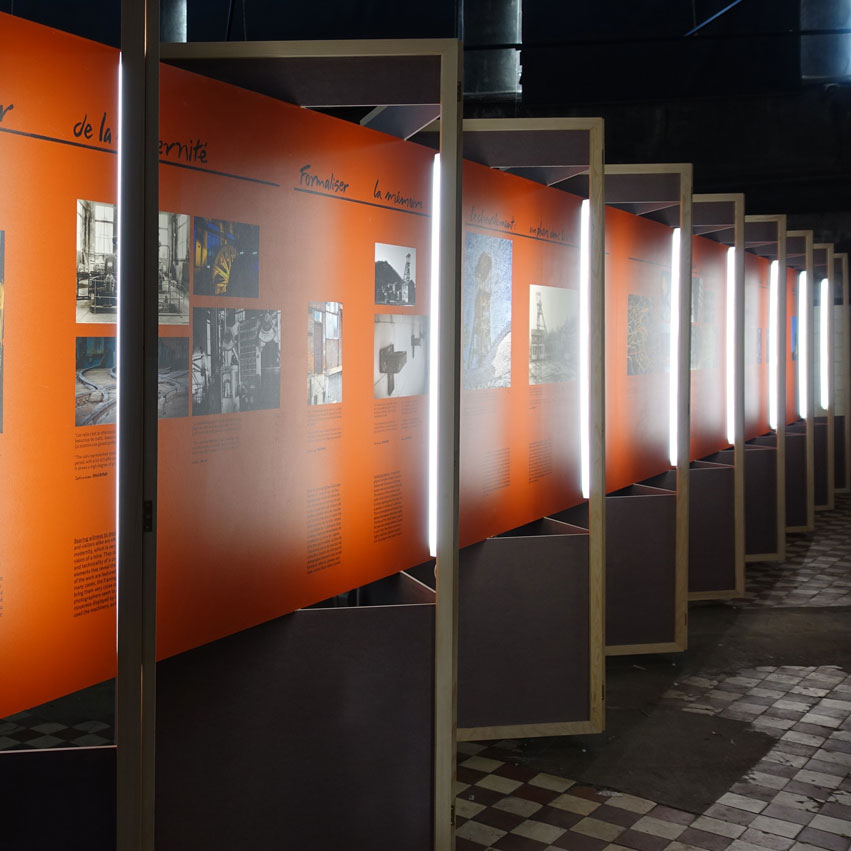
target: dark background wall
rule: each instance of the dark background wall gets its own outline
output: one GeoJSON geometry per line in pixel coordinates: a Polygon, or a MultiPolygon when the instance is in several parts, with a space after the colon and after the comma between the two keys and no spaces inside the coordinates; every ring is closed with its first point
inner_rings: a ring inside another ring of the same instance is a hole
{"type": "MultiPolygon", "coordinates": [[[[162,0],[165,27],[185,18],[188,40],[345,38],[462,37],[465,41],[465,112],[468,116],[601,115],[607,120],[607,162],[694,162],[696,192],[744,191],[749,213],[788,213],[793,227],[814,227],[817,239],[837,242],[839,250],[851,251],[851,5],[842,0],[596,0],[556,3],[549,0],[436,0],[411,4],[378,0],[338,0],[309,4],[284,3],[279,0],[162,0]],[[519,65],[521,92],[510,79],[519,65]]],[[[120,4],[114,0],[0,0],[0,9],[110,44],[119,42],[120,4]]]]}

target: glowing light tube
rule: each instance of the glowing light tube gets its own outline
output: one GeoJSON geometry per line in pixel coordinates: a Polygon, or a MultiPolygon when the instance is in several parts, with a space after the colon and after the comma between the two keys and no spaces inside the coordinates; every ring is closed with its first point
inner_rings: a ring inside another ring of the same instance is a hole
{"type": "Polygon", "coordinates": [[[820,291],[820,402],[822,410],[827,411],[830,405],[829,389],[829,281],[826,277],[821,280],[820,291]]]}
{"type": "Polygon", "coordinates": [[[736,343],[735,327],[736,305],[736,247],[729,247],[727,255],[726,324],[726,422],[727,441],[731,445],[735,444],[736,434],[736,411],[735,407],[736,399],[736,366],[735,359],[736,343]]]}
{"type": "Polygon", "coordinates": [[[433,161],[432,192],[431,267],[430,288],[429,387],[428,418],[428,540],[430,556],[436,557],[437,552],[438,455],[438,395],[439,361],[440,275],[439,271],[440,255],[441,204],[440,181],[441,172],[440,155],[436,154],[433,161]]]}
{"type": "Polygon", "coordinates": [[[580,444],[581,466],[581,491],[584,498],[590,498],[590,295],[590,200],[584,199],[581,206],[580,227],[579,333],[580,401],[580,444]]]}
{"type": "Polygon", "coordinates": [[[779,340],[780,336],[779,319],[779,264],[776,260],[771,262],[770,271],[769,296],[769,349],[768,353],[769,373],[769,425],[772,430],[776,431],[778,427],[779,365],[779,340]]]}
{"type": "Polygon", "coordinates": [[[680,228],[674,228],[672,235],[670,303],[669,396],[669,459],[672,467],[676,467],[678,456],[679,354],[680,300],[680,266],[681,232],[680,228]]]}
{"type": "Polygon", "coordinates": [[[806,419],[808,415],[808,291],[807,271],[803,271],[799,274],[798,333],[798,389],[799,393],[798,408],[799,415],[802,419],[806,419]]]}

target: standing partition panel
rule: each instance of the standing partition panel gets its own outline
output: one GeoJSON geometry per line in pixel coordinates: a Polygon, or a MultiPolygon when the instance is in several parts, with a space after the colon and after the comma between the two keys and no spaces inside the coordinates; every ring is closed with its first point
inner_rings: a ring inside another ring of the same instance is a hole
{"type": "Polygon", "coordinates": [[[741,302],[743,298],[744,198],[740,195],[695,195],[693,201],[692,345],[691,366],[691,456],[693,467],[694,510],[691,520],[692,542],[689,565],[689,600],[726,599],[742,596],[744,589],[744,453],[736,438],[736,425],[742,414],[743,389],[738,364],[742,353],[740,345],[741,302]]]}
{"type": "MultiPolygon", "coordinates": [[[[607,530],[606,535],[606,653],[612,655],[680,650],[686,647],[686,612],[689,496],[688,421],[691,251],[690,228],[691,166],[677,164],[612,166],[606,168],[606,396],[607,400],[606,453],[607,530]]],[[[569,523],[581,518],[576,510],[557,515],[569,523]]]]}
{"type": "MultiPolygon", "coordinates": [[[[458,346],[459,46],[456,41],[348,42],[165,45],[163,77],[160,155],[161,205],[191,221],[187,319],[160,329],[160,351],[191,347],[188,413],[160,423],[159,653],[157,841],[160,848],[278,847],[282,835],[299,847],[449,847],[454,828],[457,535],[458,346]],[[440,116],[439,155],[403,139],[440,116]],[[436,553],[437,593],[400,571],[423,562],[436,553]],[[360,126],[298,107],[365,106],[360,126]],[[329,774],[314,755],[328,745],[342,755],[342,771],[329,774]],[[377,761],[382,789],[361,781],[377,761]],[[276,735],[260,743],[255,730],[275,726],[276,735]],[[234,716],[248,719],[241,732],[231,728],[234,716]],[[220,104],[228,103],[228,122],[220,122],[220,104]],[[186,487],[194,492],[192,511],[187,510],[186,487]]],[[[161,218],[161,289],[181,289],[169,248],[180,245],[180,222],[161,218]]]]}
{"type": "Polygon", "coordinates": [[[849,303],[849,275],[847,254],[834,254],[833,346],[834,382],[833,386],[835,437],[834,449],[835,453],[834,475],[835,479],[835,491],[846,493],[851,491],[851,429],[849,425],[848,405],[851,398],[851,333],[849,303]]]}
{"type": "Polygon", "coordinates": [[[809,532],[814,529],[815,519],[813,391],[811,372],[812,352],[812,320],[813,316],[811,290],[813,271],[813,237],[811,231],[787,231],[787,391],[786,424],[787,447],[786,454],[786,498],[787,532],[809,532]]]}
{"type": "Polygon", "coordinates": [[[602,339],[602,120],[470,120],[464,123],[463,250],[460,539],[458,738],[467,740],[601,731],[603,724],[603,642],[602,621],[604,522],[602,486],[602,389],[591,378],[594,346],[602,339]],[[590,497],[592,522],[583,528],[546,517],[590,497]],[[582,174],[586,189],[579,195],[553,186],[582,174]]]}
{"type": "Polygon", "coordinates": [[[778,427],[781,410],[785,410],[785,317],[786,299],[780,297],[781,279],[780,270],[786,268],[785,248],[786,216],[747,216],[745,227],[746,244],[745,273],[745,391],[744,406],[746,451],[745,511],[746,527],[746,559],[753,562],[785,560],[785,430],[778,427]]]}
{"type": "Polygon", "coordinates": [[[813,352],[812,369],[814,421],[814,470],[815,510],[832,510],[835,504],[834,495],[835,433],[833,395],[833,350],[832,327],[833,322],[834,248],[832,244],[818,243],[813,245],[814,271],[812,292],[813,312],[813,352]]]}

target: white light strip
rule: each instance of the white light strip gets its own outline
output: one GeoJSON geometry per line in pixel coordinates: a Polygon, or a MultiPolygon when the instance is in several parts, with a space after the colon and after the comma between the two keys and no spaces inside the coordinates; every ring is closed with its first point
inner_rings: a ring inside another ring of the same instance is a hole
{"type": "Polygon", "coordinates": [[[808,418],[808,315],[807,272],[803,270],[799,275],[798,316],[798,389],[799,393],[798,408],[799,415],[803,420],[808,418]]]}
{"type": "Polygon", "coordinates": [[[767,353],[769,365],[769,425],[772,430],[777,431],[779,419],[778,410],[779,386],[779,341],[780,337],[779,318],[779,261],[773,260],[770,266],[769,299],[769,348],[767,353]]]}
{"type": "Polygon", "coordinates": [[[441,227],[440,154],[436,154],[433,162],[432,193],[431,270],[429,357],[428,448],[428,542],[430,555],[435,558],[437,554],[438,455],[438,407],[440,286],[440,231],[441,227]]]}
{"type": "Polygon", "coordinates": [[[120,592],[119,573],[121,564],[119,559],[120,547],[119,535],[120,529],[118,521],[120,506],[120,456],[122,419],[120,415],[120,395],[122,387],[122,374],[120,358],[122,329],[121,314],[122,296],[121,298],[123,265],[121,223],[122,199],[122,182],[121,178],[123,153],[122,149],[123,131],[122,56],[119,52],[118,79],[118,130],[116,143],[117,151],[117,172],[116,179],[117,189],[116,208],[114,216],[114,226],[116,230],[116,287],[118,310],[116,321],[116,452],[115,514],[114,519],[116,539],[115,545],[116,561],[116,654],[118,646],[118,596],[120,592]]]}
{"type": "Polygon", "coordinates": [[[678,455],[679,359],[680,295],[680,266],[681,232],[680,228],[674,228],[672,235],[671,263],[670,308],[669,391],[669,458],[672,468],[677,466],[678,455]]]}
{"type": "Polygon", "coordinates": [[[579,311],[579,326],[580,336],[579,343],[580,389],[580,443],[581,465],[581,490],[583,498],[590,498],[590,316],[590,200],[584,199],[581,206],[580,248],[579,311]]]}
{"type": "Polygon", "coordinates": [[[735,329],[736,307],[736,247],[729,247],[727,255],[726,328],[726,424],[727,440],[730,445],[734,445],[736,436],[736,412],[735,408],[736,396],[735,387],[736,381],[735,344],[736,340],[735,329]]]}
{"type": "Polygon", "coordinates": [[[829,388],[829,281],[826,276],[821,282],[820,303],[820,386],[821,408],[827,412],[830,406],[829,388]]]}

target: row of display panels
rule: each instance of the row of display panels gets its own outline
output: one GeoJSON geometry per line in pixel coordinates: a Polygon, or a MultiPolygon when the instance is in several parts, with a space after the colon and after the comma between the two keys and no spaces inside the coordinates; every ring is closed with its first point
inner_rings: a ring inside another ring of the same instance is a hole
{"type": "MultiPolygon", "coordinates": [[[[427,481],[433,153],[425,148],[165,66],[162,70],[160,209],[159,224],[159,371],[158,654],[167,657],[428,560],[427,481]],[[222,101],[230,105],[226,127],[215,116],[222,101]]],[[[114,672],[114,541],[116,350],[116,52],[6,16],[0,34],[5,95],[0,132],[4,193],[0,216],[0,278],[3,282],[3,355],[0,361],[4,514],[17,533],[0,539],[0,644],[16,650],[0,693],[0,717],[106,678],[114,672]],[[32,251],[35,232],[46,235],[50,250],[32,251]],[[51,517],[47,534],[30,518],[51,517]]],[[[460,541],[464,546],[581,502],[581,198],[470,163],[464,164],[460,541]]],[[[616,490],[669,468],[673,229],[611,208],[606,217],[607,491],[616,490]]],[[[727,247],[695,236],[692,293],[692,455],[698,458],[728,445],[725,413],[727,247]]],[[[767,338],[760,310],[753,329],[753,367],[765,367],[767,338]]],[[[754,275],[765,281],[767,262],[759,261],[754,275]]]]}

